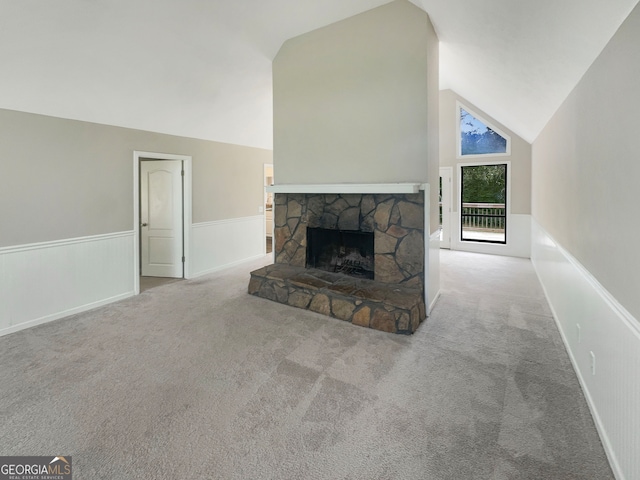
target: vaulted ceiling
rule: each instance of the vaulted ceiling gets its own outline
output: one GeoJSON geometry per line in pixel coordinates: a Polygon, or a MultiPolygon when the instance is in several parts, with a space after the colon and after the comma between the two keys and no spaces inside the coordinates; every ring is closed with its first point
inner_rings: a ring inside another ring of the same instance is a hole
{"type": "MultiPolygon", "coordinates": [[[[389,2],[379,0],[0,0],[0,108],[16,110],[264,148],[272,148],[272,101],[271,62],[285,40],[389,2]]],[[[440,88],[451,88],[528,141],[532,142],[639,0],[446,0],[411,0],[429,14],[440,39],[440,88]]]]}

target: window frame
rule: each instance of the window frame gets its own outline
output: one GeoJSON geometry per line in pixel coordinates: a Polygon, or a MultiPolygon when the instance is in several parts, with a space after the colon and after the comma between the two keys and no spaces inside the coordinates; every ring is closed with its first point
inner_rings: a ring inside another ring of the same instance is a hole
{"type": "Polygon", "coordinates": [[[501,129],[497,127],[492,123],[472,109],[468,107],[459,101],[456,101],[456,159],[468,159],[492,157],[500,157],[511,156],[511,136],[507,134],[501,129]],[[461,109],[463,109],[477,119],[483,123],[492,130],[501,136],[506,139],[506,151],[502,153],[471,154],[463,155],[461,151],[462,144],[460,123],[461,109]]]}
{"type": "Polygon", "coordinates": [[[457,201],[458,206],[457,223],[457,227],[459,231],[459,241],[461,244],[476,243],[503,246],[507,246],[509,237],[508,232],[510,222],[511,210],[511,161],[488,161],[481,162],[457,163],[457,184],[458,188],[457,201]],[[499,241],[472,239],[463,239],[463,229],[462,225],[463,221],[462,209],[463,203],[463,167],[495,166],[493,165],[506,165],[506,171],[505,226],[504,241],[499,241]]]}

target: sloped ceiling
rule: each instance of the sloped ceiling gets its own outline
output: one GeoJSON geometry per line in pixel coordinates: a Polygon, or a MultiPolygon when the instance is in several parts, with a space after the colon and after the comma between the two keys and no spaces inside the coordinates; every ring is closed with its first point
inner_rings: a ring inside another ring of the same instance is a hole
{"type": "MultiPolygon", "coordinates": [[[[29,112],[264,148],[272,148],[272,105],[271,62],[285,40],[389,2],[379,0],[0,0],[0,108],[29,112]]],[[[441,41],[441,88],[451,88],[527,140],[532,141],[639,0],[541,0],[525,2],[516,0],[411,0],[429,13],[441,41]]]]}
{"type": "Polygon", "coordinates": [[[429,13],[440,40],[440,88],[453,90],[483,110],[529,142],[533,142],[542,129],[584,74],[638,2],[638,0],[543,0],[415,0],[414,3],[429,13]]]}

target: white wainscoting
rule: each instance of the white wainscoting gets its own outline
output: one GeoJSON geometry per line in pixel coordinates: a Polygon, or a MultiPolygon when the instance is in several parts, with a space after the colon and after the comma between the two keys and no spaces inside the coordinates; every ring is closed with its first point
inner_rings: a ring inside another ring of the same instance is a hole
{"type": "Polygon", "coordinates": [[[437,230],[436,232],[430,235],[428,246],[428,260],[427,305],[427,314],[429,315],[437,300],[440,294],[440,260],[439,256],[440,248],[440,230],[437,230]]]}
{"type": "Polygon", "coordinates": [[[610,294],[581,264],[559,245],[554,240],[534,219],[532,223],[532,262],[539,277],[588,402],[615,475],[620,480],[640,479],[640,322],[627,311],[610,294]],[[595,374],[592,373],[592,351],[595,356],[595,374]]]}
{"type": "Polygon", "coordinates": [[[495,244],[479,242],[460,241],[459,216],[458,212],[451,212],[451,249],[471,252],[509,256],[530,258],[531,252],[531,215],[527,214],[509,214],[507,218],[507,244],[495,244]]]}
{"type": "Polygon", "coordinates": [[[191,277],[198,277],[251,259],[260,257],[265,255],[266,241],[264,215],[255,216],[192,224],[192,250],[191,277]]]}
{"type": "Polygon", "coordinates": [[[134,232],[116,233],[33,244],[0,248],[0,336],[125,298],[135,294],[131,273],[134,260],[134,232]]]}

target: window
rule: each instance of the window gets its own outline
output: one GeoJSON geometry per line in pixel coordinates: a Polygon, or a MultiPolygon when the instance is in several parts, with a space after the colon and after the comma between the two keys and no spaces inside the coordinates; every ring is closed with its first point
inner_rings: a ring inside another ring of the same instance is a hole
{"type": "Polygon", "coordinates": [[[507,196],[507,163],[500,164],[474,165],[461,165],[461,206],[460,223],[461,241],[469,241],[506,244],[507,196]]]}
{"type": "Polygon", "coordinates": [[[510,154],[510,137],[488,123],[462,105],[458,104],[459,132],[458,157],[486,155],[497,156],[510,154]]]}

